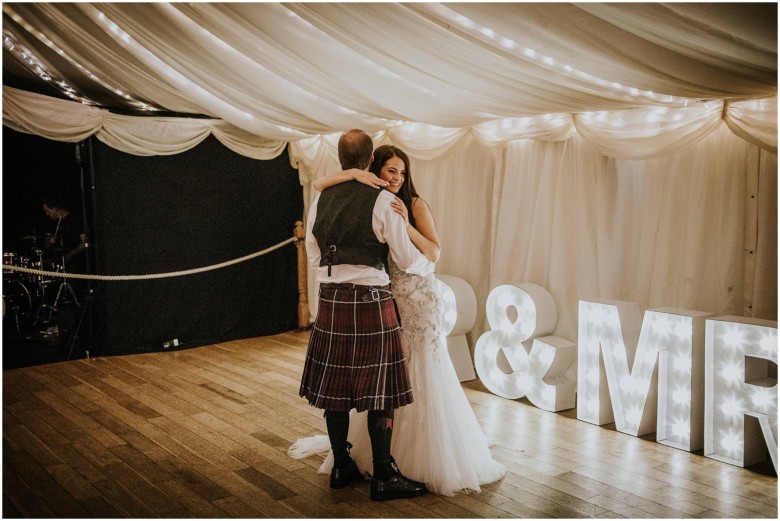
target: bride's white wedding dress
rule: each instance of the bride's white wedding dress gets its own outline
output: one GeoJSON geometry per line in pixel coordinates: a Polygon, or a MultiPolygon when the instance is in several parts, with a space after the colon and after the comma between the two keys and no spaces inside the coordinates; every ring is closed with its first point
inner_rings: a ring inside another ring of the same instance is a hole
{"type": "MultiPolygon", "coordinates": [[[[396,299],[403,329],[404,349],[415,402],[395,410],[391,452],[401,472],[409,478],[423,482],[433,492],[443,495],[452,495],[460,491],[480,491],[480,485],[496,481],[505,475],[505,467],[493,459],[486,439],[461,386],[447,350],[446,340],[442,327],[442,303],[433,274],[424,277],[403,272],[390,261],[392,290],[396,299]]],[[[349,442],[353,445],[350,454],[362,472],[370,474],[373,470],[371,445],[367,429],[365,412],[357,413],[353,410],[350,416],[349,442]]],[[[293,458],[301,458],[328,451],[319,473],[330,473],[333,463],[328,437],[321,435],[298,440],[288,451],[293,458]]]]}

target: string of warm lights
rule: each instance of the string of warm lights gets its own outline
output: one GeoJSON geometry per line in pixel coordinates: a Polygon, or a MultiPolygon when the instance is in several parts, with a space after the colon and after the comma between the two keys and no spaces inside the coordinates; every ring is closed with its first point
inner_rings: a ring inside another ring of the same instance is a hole
{"type": "MultiPolygon", "coordinates": [[[[38,59],[32,51],[20,44],[18,40],[9,28],[4,28],[3,32],[5,48],[19,57],[21,62],[42,79],[57,87],[67,96],[86,105],[98,106],[98,103],[83,94],[78,92],[63,79],[55,79],[53,71],[48,70],[42,60],[38,59]]],[[[35,28],[10,7],[4,7],[12,19],[26,30],[91,79],[103,87],[126,100],[127,103],[145,111],[160,111],[159,107],[135,99],[121,89],[112,85],[96,75],[76,60],[43,33],[35,28]]]]}
{"type": "Polygon", "coordinates": [[[687,105],[688,98],[656,93],[652,91],[622,84],[618,82],[602,78],[578,69],[569,64],[561,63],[554,58],[543,54],[534,49],[518,44],[513,40],[502,35],[493,29],[477,23],[463,15],[455,12],[443,4],[429,4],[428,8],[438,16],[447,21],[453,26],[470,37],[494,46],[498,46],[514,56],[531,62],[538,66],[569,77],[575,78],[593,87],[592,93],[603,95],[603,89],[609,89],[616,98],[628,100],[642,98],[661,104],[687,105]]]}
{"type": "Polygon", "coordinates": [[[80,94],[63,79],[56,79],[49,72],[44,64],[37,58],[35,54],[26,47],[20,43],[10,30],[3,28],[3,44],[5,49],[18,58],[18,62],[26,66],[29,70],[48,83],[55,86],[65,95],[73,100],[86,105],[97,105],[96,102],[80,94]]]}
{"type": "Polygon", "coordinates": [[[183,90],[204,107],[207,112],[221,112],[231,115],[227,120],[232,120],[235,125],[239,122],[246,124],[240,128],[258,133],[270,132],[271,135],[281,135],[285,137],[304,137],[303,133],[289,127],[265,121],[241,108],[222,99],[211,91],[198,84],[182,73],[171,66],[137,41],[102,12],[90,5],[85,5],[84,12],[98,25],[108,30],[106,34],[113,34],[122,44],[132,48],[142,61],[156,73],[178,88],[183,90]]]}

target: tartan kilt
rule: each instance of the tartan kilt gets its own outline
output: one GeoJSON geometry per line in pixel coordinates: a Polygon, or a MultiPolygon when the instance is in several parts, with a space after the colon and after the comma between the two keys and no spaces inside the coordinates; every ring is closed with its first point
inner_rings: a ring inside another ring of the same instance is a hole
{"type": "Polygon", "coordinates": [[[405,360],[402,350],[402,333],[393,297],[388,285],[381,287],[360,286],[349,284],[322,284],[319,293],[318,314],[311,333],[299,393],[314,407],[334,411],[394,409],[412,403],[413,397],[405,360]]]}

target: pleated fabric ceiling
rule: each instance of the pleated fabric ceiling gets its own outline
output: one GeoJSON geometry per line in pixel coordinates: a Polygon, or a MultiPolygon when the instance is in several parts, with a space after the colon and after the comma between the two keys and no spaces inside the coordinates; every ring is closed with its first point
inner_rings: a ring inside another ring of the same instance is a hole
{"type": "Polygon", "coordinates": [[[641,107],[683,107],[701,100],[743,100],[776,96],[777,75],[777,4],[723,3],[615,3],[296,3],[3,3],[3,84],[124,114],[196,115],[214,119],[268,140],[291,141],[358,127],[374,133],[413,122],[448,128],[468,127],[502,119],[552,114],[609,111],[641,107]]]}

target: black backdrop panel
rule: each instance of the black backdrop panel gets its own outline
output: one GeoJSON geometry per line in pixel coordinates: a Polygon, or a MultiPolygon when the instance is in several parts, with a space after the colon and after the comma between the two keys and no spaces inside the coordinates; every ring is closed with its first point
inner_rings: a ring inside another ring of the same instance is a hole
{"type": "MultiPolygon", "coordinates": [[[[202,267],[239,258],[291,238],[295,223],[303,214],[302,189],[286,152],[274,160],[258,161],[236,154],[210,137],[192,150],[171,156],[139,157],[120,152],[92,139],[91,152],[94,210],[94,245],[97,274],[130,275],[174,272],[202,267]]],[[[288,331],[297,327],[297,282],[295,245],[289,244],[269,254],[225,268],[187,276],[138,281],[98,282],[95,305],[100,317],[102,339],[97,354],[104,355],[163,350],[162,343],[178,338],[180,346],[187,347],[288,331]]]]}
{"type": "Polygon", "coordinates": [[[3,251],[25,255],[29,255],[30,243],[19,238],[45,232],[51,223],[42,210],[41,197],[47,194],[55,194],[65,199],[71,211],[80,215],[82,208],[82,201],[80,187],[80,172],[76,154],[76,144],[53,141],[34,135],[17,132],[3,125],[2,141],[3,145],[2,158],[2,189],[3,251]]]}

